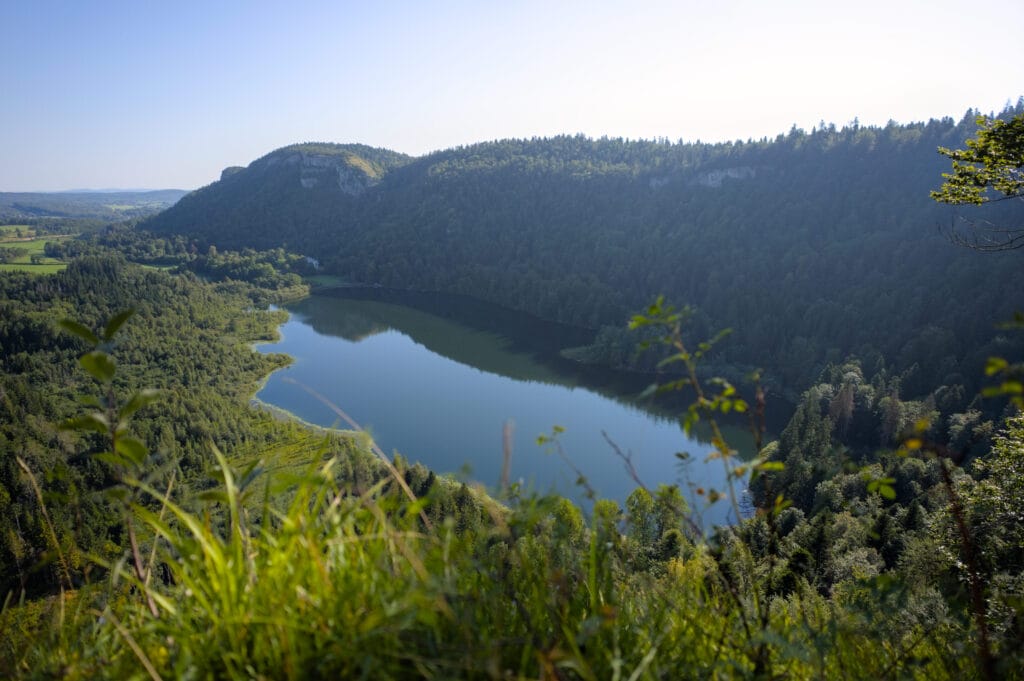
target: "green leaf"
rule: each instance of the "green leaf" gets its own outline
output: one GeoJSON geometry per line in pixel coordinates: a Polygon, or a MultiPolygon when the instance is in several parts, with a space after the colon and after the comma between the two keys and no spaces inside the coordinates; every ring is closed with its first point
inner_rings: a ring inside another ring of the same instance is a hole
{"type": "MultiPolygon", "coordinates": [[[[120,486],[105,489],[103,493],[108,499],[123,502],[127,501],[130,495],[129,490],[120,486]]],[[[98,454],[96,458],[99,458],[98,454]]]]}
{"type": "Polygon", "coordinates": [[[133,394],[119,412],[120,419],[126,419],[140,409],[158,400],[161,394],[159,390],[147,389],[133,394]]]}
{"type": "Polygon", "coordinates": [[[207,502],[218,503],[228,503],[228,496],[223,490],[217,489],[211,489],[199,492],[194,495],[198,500],[207,502]]]}
{"type": "Polygon", "coordinates": [[[148,450],[142,442],[133,437],[121,437],[116,440],[115,448],[118,453],[123,455],[137,466],[141,465],[145,460],[148,454],[148,450]]]}
{"type": "Polygon", "coordinates": [[[99,338],[89,329],[80,323],[70,319],[61,319],[58,323],[62,329],[84,340],[94,347],[100,343],[99,338]]]}
{"type": "Polygon", "coordinates": [[[85,406],[99,409],[103,407],[100,401],[96,396],[90,395],[79,395],[81,396],[76,396],[76,400],[81,404],[85,406]]]}
{"type": "Polygon", "coordinates": [[[85,371],[98,380],[104,383],[111,382],[115,373],[115,364],[112,358],[108,354],[101,351],[93,351],[80,358],[79,362],[85,371]]]}
{"type": "Polygon", "coordinates": [[[111,340],[112,338],[124,323],[128,319],[135,313],[134,309],[127,309],[117,314],[108,321],[104,331],[104,336],[106,340],[111,340]]]}
{"type": "Polygon", "coordinates": [[[695,411],[691,411],[683,418],[683,425],[684,433],[689,436],[694,426],[700,419],[699,414],[695,411]]]}
{"type": "Polygon", "coordinates": [[[985,376],[992,376],[1006,369],[1009,365],[1008,361],[1000,357],[989,357],[986,362],[985,371],[985,376]]]}
{"type": "Polygon", "coordinates": [[[65,422],[61,427],[62,430],[87,431],[102,433],[107,433],[109,429],[109,422],[103,414],[98,412],[94,412],[81,415],[65,422]]]}
{"type": "Polygon", "coordinates": [[[643,390],[638,397],[638,399],[645,399],[655,394],[659,389],[659,384],[655,383],[652,383],[643,390]]]}
{"type": "Polygon", "coordinates": [[[785,464],[781,462],[768,461],[758,465],[756,468],[763,472],[776,471],[780,471],[785,469],[785,464]]]}
{"type": "Polygon", "coordinates": [[[119,453],[103,452],[101,453],[93,454],[93,458],[104,462],[116,468],[120,468],[122,469],[131,467],[132,463],[131,459],[119,453]]]}
{"type": "Polygon", "coordinates": [[[985,397],[997,397],[1009,395],[1019,395],[1024,394],[1024,383],[1014,380],[1008,380],[997,386],[989,386],[982,389],[981,394],[985,397]]]}
{"type": "Polygon", "coordinates": [[[879,485],[878,490],[879,494],[883,497],[890,500],[895,500],[896,494],[894,488],[887,484],[879,485]]]}

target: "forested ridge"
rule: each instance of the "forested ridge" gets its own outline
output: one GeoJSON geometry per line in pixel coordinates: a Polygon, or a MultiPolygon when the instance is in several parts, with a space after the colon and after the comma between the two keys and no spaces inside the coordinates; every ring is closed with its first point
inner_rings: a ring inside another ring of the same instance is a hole
{"type": "MultiPolygon", "coordinates": [[[[994,352],[994,324],[1024,304],[1015,257],[951,248],[946,231],[959,225],[954,211],[929,199],[948,163],[936,149],[960,146],[977,129],[971,112],[962,119],[880,127],[823,125],[809,132],[796,129],[770,140],[712,144],[574,137],[488,142],[412,158],[355,145],[301,145],[278,150],[188,196],[171,209],[142,224],[151,230],[189,234],[220,248],[285,248],[316,258],[323,269],[357,283],[461,293],[551,319],[602,330],[597,344],[576,357],[611,364],[632,364],[636,339],[622,334],[622,320],[658,294],[695,306],[694,338],[732,327],[735,335],[719,350],[722,363],[760,367],[794,399],[826,366],[854,355],[904,376],[903,390],[915,397],[940,384],[962,384],[972,394],[985,357],[994,352]],[[351,159],[365,157],[370,173],[351,159]]],[[[1020,202],[990,206],[981,218],[1021,222],[1020,202]]],[[[1002,114],[1008,116],[1024,110],[1020,103],[1002,114]]]]}

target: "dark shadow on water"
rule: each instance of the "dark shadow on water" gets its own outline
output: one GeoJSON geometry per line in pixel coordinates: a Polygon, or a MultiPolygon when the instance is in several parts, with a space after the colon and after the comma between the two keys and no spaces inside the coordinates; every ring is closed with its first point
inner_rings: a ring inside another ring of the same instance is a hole
{"type": "MultiPolygon", "coordinates": [[[[677,421],[693,397],[685,392],[664,394],[641,399],[639,395],[660,377],[656,375],[614,370],[572,361],[559,354],[563,348],[585,345],[593,341],[594,331],[553,322],[460,295],[361,287],[320,288],[313,296],[284,306],[319,333],[357,342],[372,335],[395,329],[437,354],[457,362],[516,380],[541,382],[573,388],[584,388],[661,420],[677,421]]],[[[747,456],[753,453],[753,439],[747,417],[732,416],[721,419],[728,441],[747,456]]],[[[784,426],[792,412],[792,405],[775,399],[769,406],[766,441],[784,426]]],[[[702,441],[708,441],[707,433],[699,431],[693,434],[702,441]]]]}

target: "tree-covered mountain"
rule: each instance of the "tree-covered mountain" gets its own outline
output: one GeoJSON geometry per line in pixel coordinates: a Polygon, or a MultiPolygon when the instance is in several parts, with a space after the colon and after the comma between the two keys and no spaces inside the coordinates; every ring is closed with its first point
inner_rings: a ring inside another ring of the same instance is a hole
{"type": "MultiPolygon", "coordinates": [[[[612,363],[630,362],[633,340],[622,338],[621,321],[660,293],[701,310],[692,324],[696,338],[726,326],[736,330],[717,358],[722,362],[761,366],[789,391],[798,392],[817,379],[823,368],[855,353],[867,366],[902,375],[902,390],[914,396],[941,384],[964,385],[971,395],[985,357],[1003,352],[993,326],[1024,304],[1015,254],[983,254],[954,246],[946,236],[955,215],[928,197],[949,165],[936,148],[961,146],[976,130],[971,112],[960,122],[948,119],[905,125],[796,128],[773,139],[713,144],[575,137],[487,142],[412,158],[359,145],[299,145],[280,149],[192,194],[142,225],[155,231],[186,233],[218,247],[284,247],[316,258],[324,269],[358,283],[460,293],[551,319],[603,330],[596,345],[575,356],[612,363]]],[[[1021,206],[1002,204],[988,207],[985,220],[1023,222],[1021,206]]],[[[1024,111],[1023,102],[1005,115],[1024,111]]]]}

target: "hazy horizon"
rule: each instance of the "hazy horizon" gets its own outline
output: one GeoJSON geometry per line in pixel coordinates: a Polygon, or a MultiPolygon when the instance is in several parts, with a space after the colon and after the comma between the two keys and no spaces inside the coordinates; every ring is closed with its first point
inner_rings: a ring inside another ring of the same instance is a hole
{"type": "MultiPolygon", "coordinates": [[[[202,184],[192,187],[182,187],[160,186],[127,188],[115,187],[83,187],[40,189],[7,189],[0,186],[0,193],[76,194],[99,193],[139,193],[163,191],[193,191],[220,179],[218,171],[217,176],[202,184]]],[[[683,139],[668,140],[670,144],[687,143],[724,143],[738,141],[759,140],[766,137],[770,140],[787,133],[794,126],[809,132],[814,128],[821,125],[835,125],[837,129],[848,127],[852,121],[841,124],[834,121],[826,121],[822,120],[813,126],[806,127],[795,124],[775,134],[752,137],[741,137],[718,140],[702,139],[687,140],[683,139]]],[[[235,164],[225,164],[221,170],[234,166],[247,166],[252,162],[276,150],[300,144],[365,144],[357,140],[350,140],[341,142],[332,140],[302,140],[266,150],[246,161],[235,164]]],[[[416,158],[451,149],[475,144],[512,139],[531,139],[524,137],[512,138],[508,137],[474,141],[426,151],[421,154],[410,154],[399,149],[388,149],[416,158]]],[[[542,139],[550,139],[560,136],[573,136],[583,134],[566,132],[534,137],[542,139]]],[[[617,135],[605,135],[610,138],[622,138],[631,141],[656,141],[664,138],[627,138],[617,135]]],[[[927,122],[928,118],[910,121],[892,121],[899,125],[906,125],[927,122]]],[[[859,125],[867,127],[873,126],[884,127],[885,124],[863,122],[858,120],[859,125]]],[[[978,112],[985,115],[997,114],[1005,107],[995,110],[978,112]]],[[[957,116],[951,117],[958,122],[966,111],[957,116]]],[[[1012,100],[1007,100],[1007,104],[1012,104],[1023,97],[1012,100]]],[[[592,140],[597,136],[584,135],[592,140]]],[[[932,116],[931,120],[943,117],[932,116]]]]}
{"type": "Polygon", "coordinates": [[[6,100],[0,112],[0,192],[51,191],[98,187],[195,188],[214,182],[224,167],[246,164],[276,148],[303,141],[356,142],[414,155],[495,139],[549,137],[560,134],[715,142],[776,136],[795,126],[809,130],[821,121],[841,127],[856,119],[864,126],[962,117],[968,109],[995,113],[1024,93],[1024,71],[999,66],[1024,63],[1024,44],[1015,33],[1024,20],[1024,5],[998,8],[998,21],[986,22],[983,59],[959,51],[956,28],[978,13],[974,4],[960,0],[894,3],[872,0],[853,7],[804,0],[767,5],[745,0],[714,3],[658,1],[624,9],[610,2],[523,2],[489,6],[462,0],[432,3],[307,2],[287,9],[271,2],[153,5],[116,1],[94,6],[45,1],[3,4],[0,84],[6,100]]]}

